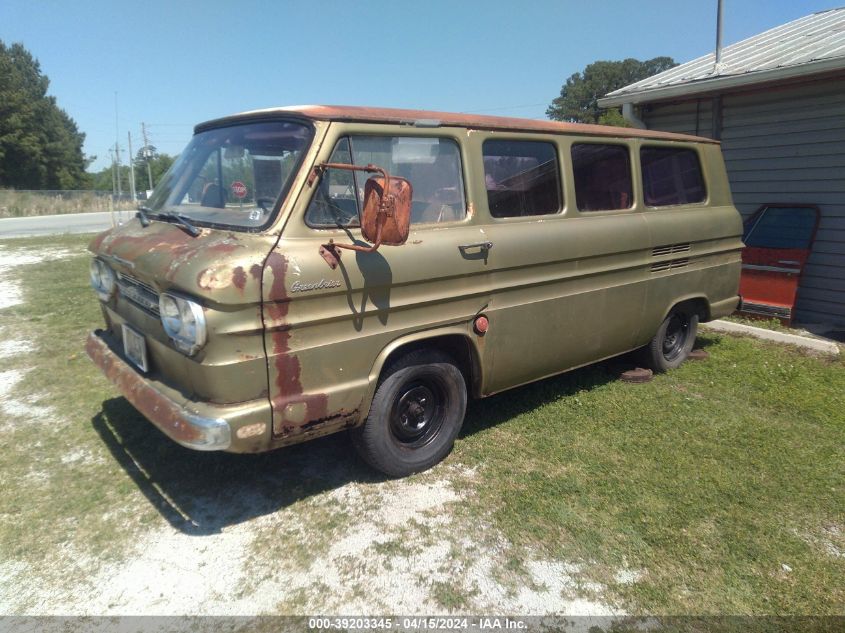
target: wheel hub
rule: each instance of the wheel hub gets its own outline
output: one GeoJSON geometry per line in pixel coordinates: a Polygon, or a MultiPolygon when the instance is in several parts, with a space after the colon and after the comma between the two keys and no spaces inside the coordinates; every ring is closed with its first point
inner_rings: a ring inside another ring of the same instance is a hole
{"type": "Polygon", "coordinates": [[[686,341],[686,324],[676,315],[671,318],[667,327],[662,346],[663,354],[667,360],[672,360],[680,354],[686,341]]]}
{"type": "Polygon", "coordinates": [[[417,385],[407,390],[400,396],[397,407],[398,419],[398,435],[405,440],[412,440],[422,435],[425,431],[427,426],[431,423],[435,407],[435,398],[430,389],[422,385],[417,385]]]}

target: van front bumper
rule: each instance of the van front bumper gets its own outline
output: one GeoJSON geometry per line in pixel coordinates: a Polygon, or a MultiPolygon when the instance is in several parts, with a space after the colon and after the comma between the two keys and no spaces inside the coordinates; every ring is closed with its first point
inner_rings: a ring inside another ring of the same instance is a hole
{"type": "Polygon", "coordinates": [[[186,447],[203,451],[226,450],[237,452],[252,452],[265,449],[269,435],[267,406],[266,401],[228,406],[188,401],[178,391],[142,375],[121,356],[109,342],[109,333],[98,330],[90,333],[86,343],[86,352],[92,360],[135,408],[171,439],[186,447]],[[256,423],[256,418],[264,421],[256,423]]]}

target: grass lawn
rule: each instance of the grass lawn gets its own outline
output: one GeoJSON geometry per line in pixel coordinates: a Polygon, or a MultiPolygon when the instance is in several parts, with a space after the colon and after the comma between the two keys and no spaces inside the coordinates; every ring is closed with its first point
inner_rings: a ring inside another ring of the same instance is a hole
{"type": "MultiPolygon", "coordinates": [[[[580,566],[586,592],[592,581],[610,589],[613,601],[629,612],[647,614],[845,614],[845,363],[746,338],[709,334],[698,336],[711,359],[692,363],[641,386],[618,382],[619,371],[629,367],[624,358],[589,367],[471,404],[463,432],[447,464],[475,471],[463,512],[494,528],[516,547],[580,566]],[[634,577],[619,577],[622,568],[634,577]]],[[[72,257],[21,265],[11,272],[21,281],[23,303],[0,309],[0,343],[15,339],[32,345],[29,353],[1,356],[0,422],[6,441],[0,459],[5,494],[0,495],[0,563],[22,562],[58,583],[67,569],[51,569],[71,540],[81,554],[118,561],[132,540],[165,511],[126,473],[144,465],[116,458],[113,444],[149,436],[149,451],[160,456],[157,479],[194,480],[205,495],[236,477],[243,483],[271,462],[286,461],[285,450],[268,457],[193,453],[159,439],[95,369],[82,351],[87,331],[102,324],[97,301],[88,284],[87,236],[0,240],[0,251],[71,251],[72,257]]],[[[314,484],[304,476],[300,485],[283,494],[308,496],[314,484]]],[[[358,478],[369,476],[349,453],[349,470],[358,478]]],[[[460,604],[463,597],[444,587],[445,601],[460,604]]],[[[317,449],[314,443],[291,449],[301,456],[317,449]]],[[[519,569],[521,558],[513,554],[512,567],[519,569]]]]}
{"type": "Polygon", "coordinates": [[[489,508],[497,525],[514,541],[541,547],[551,555],[592,562],[594,578],[612,586],[614,571],[621,567],[643,570],[639,582],[614,584],[630,609],[645,613],[815,614],[845,613],[845,368],[841,360],[815,358],[752,339],[710,334],[699,336],[699,345],[710,352],[710,360],[687,364],[644,385],[628,385],[615,379],[622,368],[612,362],[590,367],[479,403],[471,411],[457,454],[461,460],[478,466],[485,484],[480,491],[481,506],[489,508]]]}
{"type": "Polygon", "coordinates": [[[125,210],[134,209],[138,205],[130,200],[121,200],[115,203],[111,203],[110,196],[106,192],[74,191],[37,192],[0,189],[0,218],[37,216],[91,212],[105,212],[111,210],[125,210]]]}

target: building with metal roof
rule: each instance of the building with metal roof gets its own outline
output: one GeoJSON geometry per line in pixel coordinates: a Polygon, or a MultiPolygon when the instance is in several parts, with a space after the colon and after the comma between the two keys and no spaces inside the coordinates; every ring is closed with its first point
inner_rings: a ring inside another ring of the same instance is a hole
{"type": "Polygon", "coordinates": [[[713,52],[612,92],[598,101],[601,107],[621,106],[625,103],[637,104],[678,97],[756,85],[766,82],[778,82],[845,69],[845,7],[811,14],[726,47],[722,52],[718,64],[713,52]]]}
{"type": "Polygon", "coordinates": [[[799,286],[796,315],[800,323],[825,324],[845,331],[845,7],[811,14],[609,93],[598,102],[601,107],[622,107],[624,117],[636,127],[706,136],[721,141],[736,206],[747,218],[763,204],[816,204],[821,212],[816,239],[799,286]]]}

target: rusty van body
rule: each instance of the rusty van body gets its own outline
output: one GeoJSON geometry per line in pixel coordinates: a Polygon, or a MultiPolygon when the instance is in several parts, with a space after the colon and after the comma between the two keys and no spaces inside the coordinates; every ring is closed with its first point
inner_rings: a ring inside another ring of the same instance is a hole
{"type": "Polygon", "coordinates": [[[196,449],[257,453],[352,428],[354,443],[369,463],[394,476],[430,467],[449,453],[468,401],[641,347],[645,362],[660,371],[679,365],[691,347],[697,322],[729,314],[738,306],[742,222],[732,203],[719,145],[708,139],[639,130],[432,112],[310,105],[245,113],[197,125],[194,138],[133,220],[97,236],[92,242],[92,285],[99,296],[105,325],[88,338],[87,354],[140,412],[175,441],[196,449]]]}

